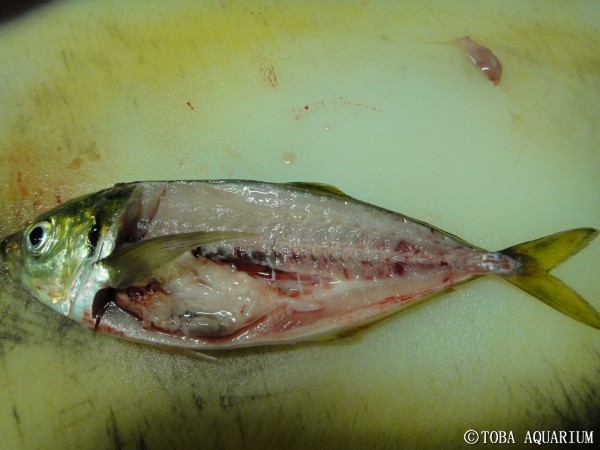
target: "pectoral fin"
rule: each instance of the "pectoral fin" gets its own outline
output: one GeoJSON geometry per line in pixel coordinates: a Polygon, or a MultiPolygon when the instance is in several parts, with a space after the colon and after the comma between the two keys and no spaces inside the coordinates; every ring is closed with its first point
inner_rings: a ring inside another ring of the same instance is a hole
{"type": "Polygon", "coordinates": [[[119,289],[131,286],[137,283],[143,283],[153,277],[153,273],[161,267],[177,258],[187,251],[202,245],[219,241],[245,238],[251,234],[240,232],[213,231],[209,232],[196,232],[165,235],[139,242],[117,250],[99,263],[109,270],[112,288],[119,289]]]}

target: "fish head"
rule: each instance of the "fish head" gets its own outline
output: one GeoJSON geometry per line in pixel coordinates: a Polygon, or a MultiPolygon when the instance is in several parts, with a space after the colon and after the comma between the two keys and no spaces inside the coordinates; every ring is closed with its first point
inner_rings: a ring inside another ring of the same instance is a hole
{"type": "Polygon", "coordinates": [[[5,238],[0,245],[0,253],[5,262],[12,279],[31,292],[38,300],[63,314],[67,312],[70,298],[76,290],[77,277],[88,260],[92,251],[89,239],[90,234],[93,234],[96,222],[93,212],[90,208],[78,208],[80,202],[74,203],[70,202],[39,216],[26,228],[5,238]]]}
{"type": "Polygon", "coordinates": [[[4,260],[11,278],[33,294],[38,300],[58,312],[68,316],[72,305],[84,288],[86,281],[99,258],[114,247],[115,235],[125,209],[124,205],[129,197],[129,193],[115,188],[74,199],[38,216],[31,224],[22,230],[6,237],[0,244],[0,259],[4,260]]]}

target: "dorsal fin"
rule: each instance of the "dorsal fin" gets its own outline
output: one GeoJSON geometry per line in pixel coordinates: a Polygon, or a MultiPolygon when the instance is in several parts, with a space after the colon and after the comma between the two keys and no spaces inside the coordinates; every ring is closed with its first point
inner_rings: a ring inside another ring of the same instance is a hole
{"type": "Polygon", "coordinates": [[[284,185],[296,188],[300,188],[315,194],[320,195],[325,195],[343,199],[353,199],[351,197],[336,187],[328,184],[323,183],[307,182],[289,182],[287,183],[283,183],[284,185]]]}

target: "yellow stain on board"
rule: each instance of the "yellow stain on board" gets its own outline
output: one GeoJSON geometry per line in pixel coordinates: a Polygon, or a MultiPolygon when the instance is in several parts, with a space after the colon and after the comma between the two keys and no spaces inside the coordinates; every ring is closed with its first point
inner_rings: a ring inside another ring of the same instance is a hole
{"type": "MultiPolygon", "coordinates": [[[[103,124],[113,120],[113,109],[134,121],[142,116],[155,126],[174,127],[173,121],[190,120],[182,116],[193,110],[195,123],[212,124],[211,112],[226,90],[243,97],[249,90],[289,88],[299,74],[285,75],[296,56],[308,64],[316,64],[318,53],[303,52],[303,46],[319,40],[325,51],[343,40],[413,49],[414,64],[440,53],[427,53],[425,43],[471,34],[498,53],[505,66],[505,78],[498,87],[512,103],[512,129],[543,145],[549,130],[563,130],[565,135],[582,126],[570,120],[576,111],[594,109],[595,103],[576,84],[564,82],[575,77],[599,87],[600,58],[598,30],[578,23],[578,29],[559,26],[505,12],[499,17],[495,7],[477,9],[477,21],[470,16],[475,12],[456,6],[375,2],[321,2],[317,8],[309,2],[239,2],[183,3],[177,8],[156,3],[146,4],[134,13],[117,3],[112,11],[65,3],[64,14],[49,23],[37,18],[44,40],[16,32],[10,47],[2,47],[2,57],[22,60],[23,80],[13,81],[16,89],[6,93],[0,151],[8,157],[9,165],[1,169],[2,178],[11,181],[0,210],[6,212],[13,205],[22,205],[11,227],[19,225],[27,215],[25,209],[42,210],[81,191],[80,179],[86,179],[86,186],[100,187],[119,179],[116,162],[129,159],[107,139],[103,124]],[[551,89],[535,81],[546,70],[559,71],[551,89]],[[39,62],[28,61],[19,54],[24,48],[39,62]],[[60,173],[60,184],[52,183],[60,173]],[[442,17],[446,26],[438,27],[442,17]],[[562,107],[556,109],[557,98],[562,107]]],[[[479,96],[477,74],[461,60],[459,52],[446,48],[444,58],[437,65],[441,71],[463,70],[475,85],[473,89],[479,96]]],[[[356,53],[344,46],[338,59],[344,67],[360,62],[364,48],[357,45],[356,53]]]]}
{"type": "MultiPolygon", "coordinates": [[[[334,31],[328,21],[334,11],[330,8],[316,9],[301,3],[293,5],[251,4],[215,4],[190,4],[177,10],[167,7],[161,15],[161,5],[155,4],[132,16],[119,13],[118,9],[98,15],[75,8],[65,10],[65,14],[56,20],[37,24],[46,38],[40,41],[35,37],[17,33],[12,46],[1,48],[2,58],[14,58],[26,65],[33,65],[33,61],[23,60],[20,52],[25,48],[38,60],[33,67],[23,67],[25,77],[11,81],[17,87],[4,98],[1,153],[7,156],[8,165],[1,168],[0,176],[9,182],[0,209],[14,220],[8,227],[20,226],[27,216],[26,210],[38,211],[50,207],[79,192],[82,183],[99,187],[119,179],[120,162],[128,161],[128,152],[119,152],[107,145],[103,123],[122,111],[122,104],[127,103],[131,116],[136,109],[163,107],[165,116],[172,116],[171,109],[180,108],[179,114],[195,110],[205,119],[211,115],[211,106],[219,102],[218,94],[224,84],[227,90],[244,91],[261,85],[274,90],[281,81],[269,55],[278,52],[301,34],[319,32],[325,24],[328,33],[334,31]],[[20,205],[20,211],[14,211],[14,205],[20,205]]],[[[359,14],[358,4],[335,7],[335,31],[347,32],[350,16],[359,14]]],[[[170,118],[161,123],[158,117],[159,126],[169,127],[170,118]]]]}

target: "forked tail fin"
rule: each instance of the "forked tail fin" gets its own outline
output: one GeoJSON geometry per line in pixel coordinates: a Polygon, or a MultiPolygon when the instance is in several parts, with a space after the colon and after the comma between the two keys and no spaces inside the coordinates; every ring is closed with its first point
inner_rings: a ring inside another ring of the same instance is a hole
{"type": "Polygon", "coordinates": [[[580,228],[566,231],[549,236],[510,247],[500,252],[518,261],[520,266],[514,274],[504,277],[514,285],[568,316],[576,320],[600,329],[600,313],[576,292],[561,281],[548,272],[563,261],[574,255],[582,249],[598,235],[599,231],[591,228],[580,228]]]}

